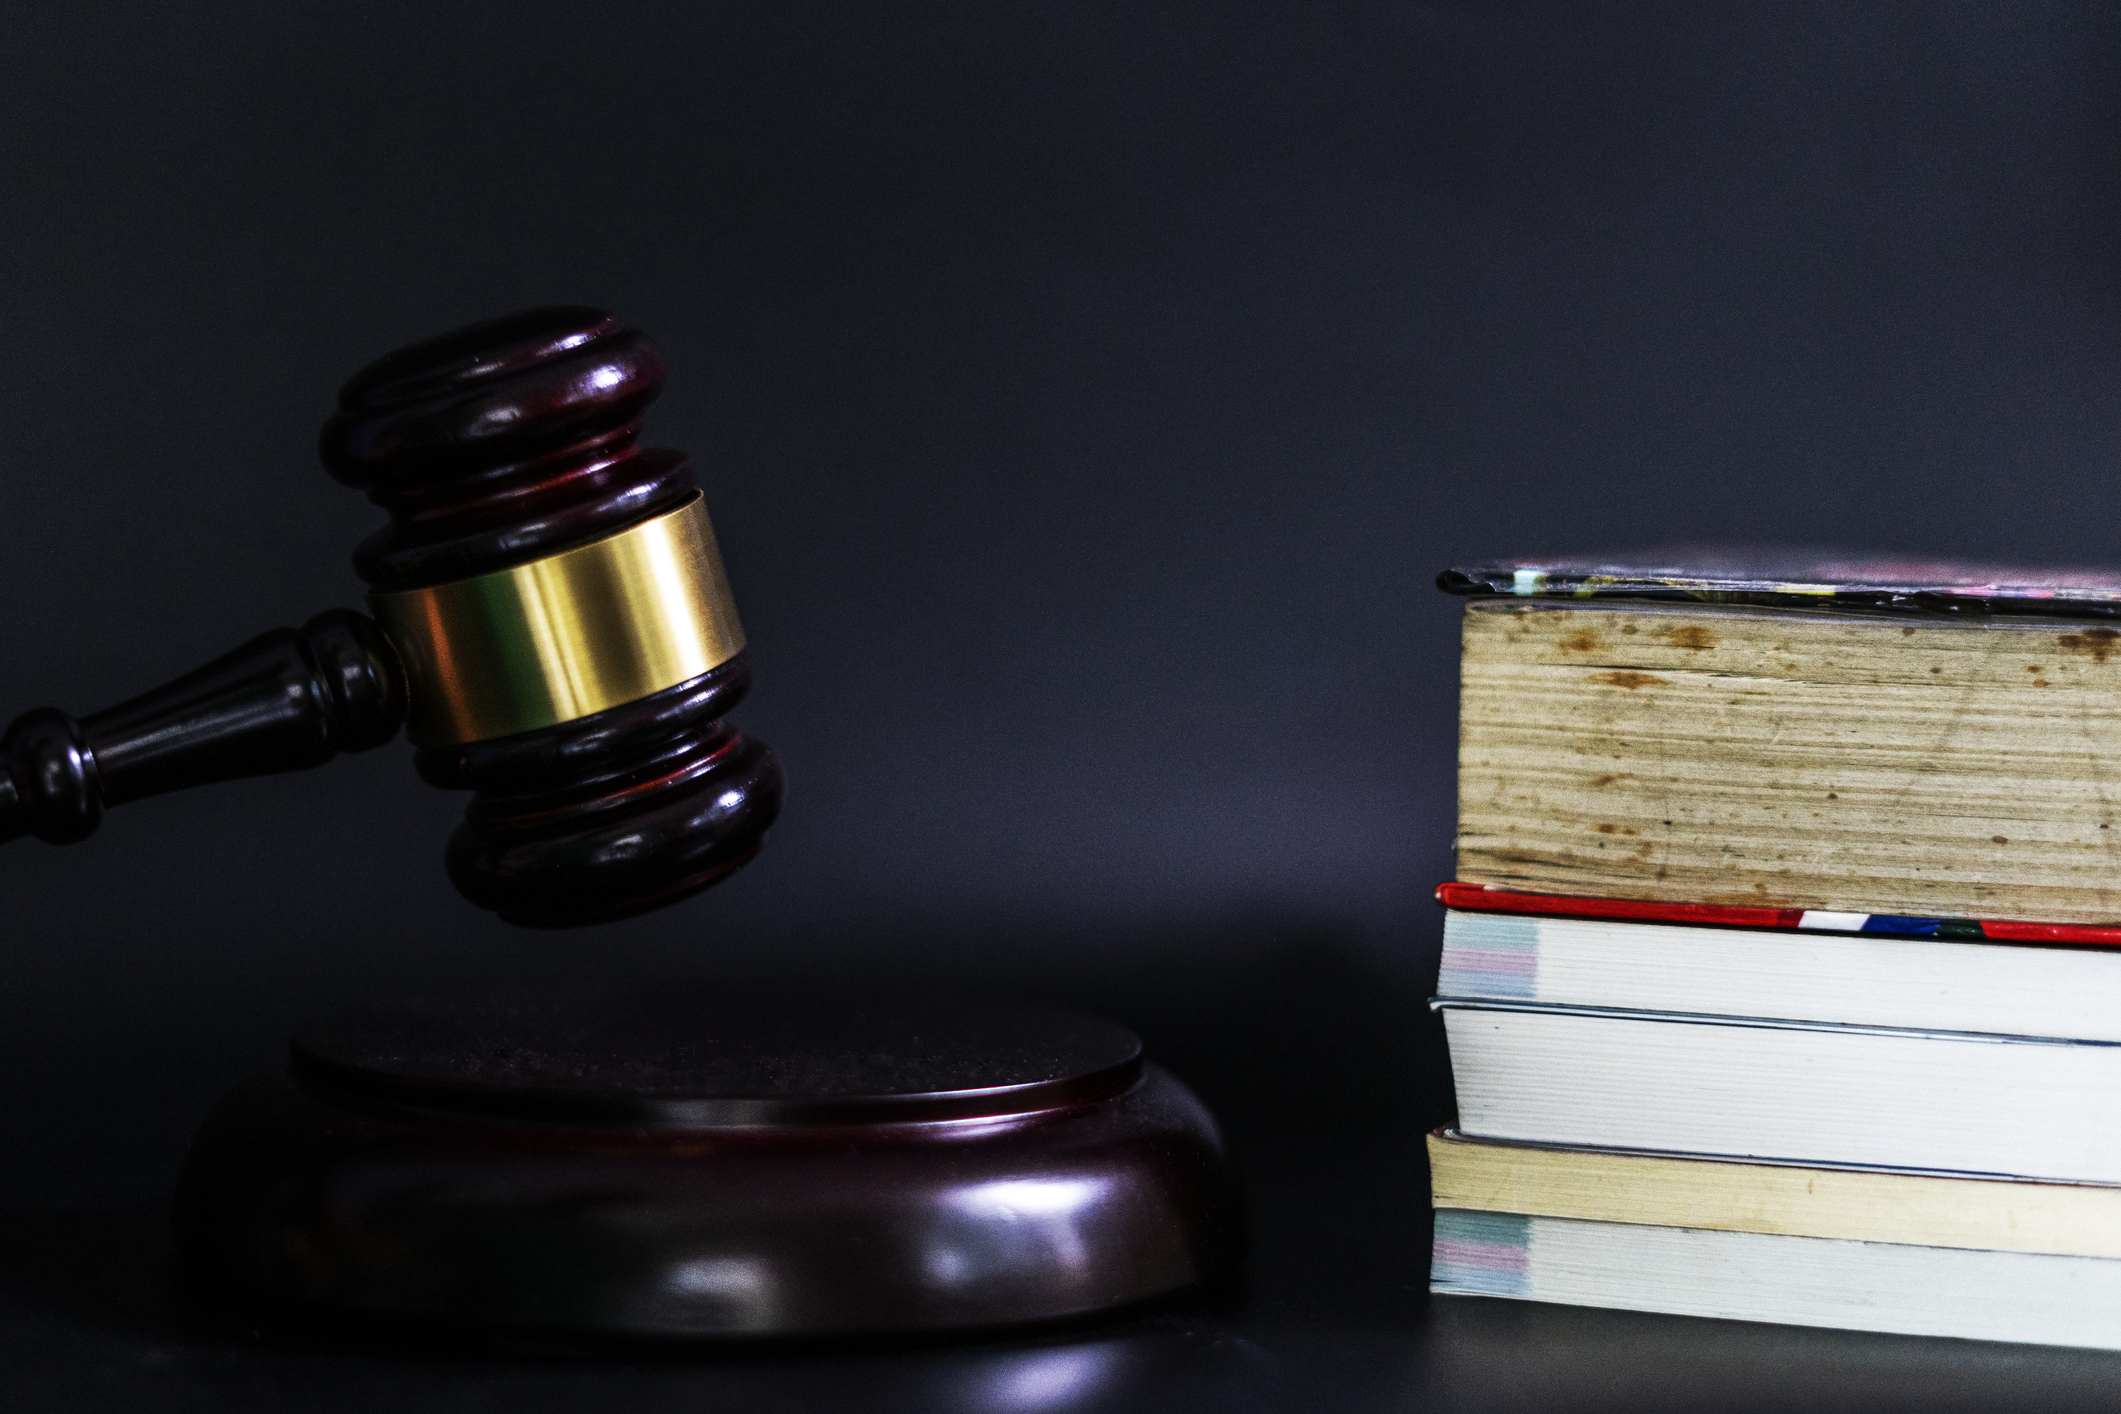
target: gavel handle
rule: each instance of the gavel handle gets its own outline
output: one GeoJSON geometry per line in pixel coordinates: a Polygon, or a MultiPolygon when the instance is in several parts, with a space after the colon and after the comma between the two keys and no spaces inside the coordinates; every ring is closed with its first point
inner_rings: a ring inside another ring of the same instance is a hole
{"type": "Polygon", "coordinates": [[[35,709],[16,718],[0,738],[0,843],[30,834],[52,843],[77,842],[94,832],[106,807],[170,791],[248,776],[306,769],[344,752],[363,751],[395,736],[406,716],[405,677],[394,652],[372,620],[351,611],[333,610],[311,619],[300,630],[277,629],[154,691],[78,721],[57,709],[35,709]]]}

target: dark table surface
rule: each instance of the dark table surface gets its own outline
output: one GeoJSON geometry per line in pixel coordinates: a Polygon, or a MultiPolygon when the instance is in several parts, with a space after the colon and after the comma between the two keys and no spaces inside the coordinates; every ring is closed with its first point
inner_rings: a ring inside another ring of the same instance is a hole
{"type": "MultiPolygon", "coordinates": [[[[573,1347],[310,1324],[204,1304],[171,1282],[160,1193],[213,1089],[234,1080],[227,1046],[185,1049],[165,1036],[138,1036],[92,1063],[55,1042],[11,1061],[1,1142],[17,1180],[0,1223],[0,1409],[747,1410],[979,1411],[1810,1408],[1941,1410],[2105,1405],[2121,1388],[2121,1355],[1795,1329],[1426,1295],[1428,1219],[1420,1133],[1450,1116],[1447,1062],[1421,999],[1434,961],[1417,948],[1397,957],[1326,934],[1274,928],[1215,949],[1213,940],[1124,963],[1099,962],[1067,980],[1018,976],[1016,989],[1097,1006],[1138,1026],[1156,1056],[1187,1077],[1220,1113],[1248,1178],[1254,1252],[1238,1282],[1086,1323],[952,1341],[752,1347],[573,1347]],[[98,1180],[114,1171],[135,1181],[133,1201],[100,1202],[126,1186],[98,1180]]],[[[196,1022],[208,1034],[243,1029],[234,1016],[196,1022]]]]}

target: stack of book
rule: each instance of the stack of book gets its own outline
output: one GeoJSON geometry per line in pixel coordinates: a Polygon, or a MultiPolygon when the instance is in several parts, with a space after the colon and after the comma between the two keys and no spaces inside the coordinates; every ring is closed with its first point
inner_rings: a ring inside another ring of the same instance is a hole
{"type": "Polygon", "coordinates": [[[1457,881],[1438,890],[1448,915],[1439,990],[1458,1098],[1458,1126],[1430,1137],[1436,1225],[1431,1288],[1445,1292],[1873,1330],[2121,1348],[2121,630],[2121,576],[1727,555],[1660,564],[1518,563],[1447,572],[1442,585],[1465,595],[1457,881]]]}

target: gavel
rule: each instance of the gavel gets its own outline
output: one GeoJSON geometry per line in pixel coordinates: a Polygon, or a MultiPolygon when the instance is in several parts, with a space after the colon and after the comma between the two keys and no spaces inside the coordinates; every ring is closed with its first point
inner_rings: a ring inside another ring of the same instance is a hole
{"type": "Polygon", "coordinates": [[[406,346],[354,375],[321,432],[321,461],[335,480],[365,492],[391,519],[354,552],[373,617],[340,608],[259,637],[162,688],[81,719],[47,707],[19,715],[0,739],[0,843],[30,834],[54,844],[87,839],[109,806],[238,777],[304,769],[386,743],[404,726],[422,779],[439,788],[474,792],[445,853],[449,877],[465,898],[515,924],[544,927],[597,923],[668,905],[717,883],[753,858],[782,801],[783,777],[770,749],[724,722],[751,682],[745,643],[702,497],[682,452],[637,447],[642,416],[662,389],[662,360],[646,337],[601,310],[563,305],[527,311],[406,346]]]}

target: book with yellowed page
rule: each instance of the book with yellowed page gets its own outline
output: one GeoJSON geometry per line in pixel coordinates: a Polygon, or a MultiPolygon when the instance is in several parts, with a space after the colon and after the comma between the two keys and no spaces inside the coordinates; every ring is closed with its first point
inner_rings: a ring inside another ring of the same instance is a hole
{"type": "Polygon", "coordinates": [[[2121,1187],[1488,1142],[1441,1131],[1428,1139],[1436,1219],[1431,1286],[1441,1292],[1783,1323],[2062,1345],[2121,1349],[2121,1187]]]}
{"type": "Polygon", "coordinates": [[[1505,891],[1622,900],[2098,926],[2121,922],[2121,575],[1754,552],[1678,552],[1625,561],[1517,561],[1446,571],[1442,587],[1464,595],[1457,882],[1505,891]]]}

